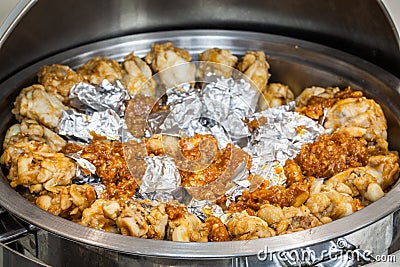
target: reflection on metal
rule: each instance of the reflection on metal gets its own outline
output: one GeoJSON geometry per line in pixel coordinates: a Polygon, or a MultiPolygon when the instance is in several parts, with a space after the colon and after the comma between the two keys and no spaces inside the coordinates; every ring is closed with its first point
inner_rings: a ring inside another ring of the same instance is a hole
{"type": "Polygon", "coordinates": [[[8,37],[19,22],[22,18],[38,0],[19,0],[14,8],[9,15],[8,15],[3,24],[0,24],[0,48],[1,48],[8,37]]]}
{"type": "Polygon", "coordinates": [[[399,219],[399,213],[395,213],[363,229],[352,234],[319,244],[313,245],[292,250],[284,250],[277,252],[269,252],[268,239],[265,239],[264,249],[256,255],[237,257],[226,257],[218,259],[202,259],[201,262],[197,259],[163,258],[131,255],[82,244],[63,238],[42,230],[37,233],[37,239],[32,235],[27,235],[6,246],[0,243],[0,265],[7,266],[49,266],[45,264],[53,266],[137,266],[189,266],[196,264],[219,266],[306,266],[314,265],[321,266],[357,266],[375,261],[375,255],[388,255],[387,249],[393,242],[392,236],[397,234],[397,227],[394,223],[399,219]],[[33,257],[34,251],[39,251],[38,255],[33,257]]]}

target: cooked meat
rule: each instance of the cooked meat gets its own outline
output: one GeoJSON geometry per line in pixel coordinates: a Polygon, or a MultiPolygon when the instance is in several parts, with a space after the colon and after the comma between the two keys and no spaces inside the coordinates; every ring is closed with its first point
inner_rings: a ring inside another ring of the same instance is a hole
{"type": "Polygon", "coordinates": [[[255,216],[250,216],[245,212],[240,213],[233,213],[231,217],[228,221],[226,225],[229,233],[233,240],[245,240],[261,238],[275,236],[275,232],[273,229],[269,228],[267,222],[260,218],[255,216]]]}
{"type": "Polygon", "coordinates": [[[46,127],[39,124],[34,120],[27,119],[23,118],[20,124],[15,124],[8,129],[3,143],[3,148],[6,149],[16,143],[32,141],[32,140],[40,142],[45,143],[50,147],[52,152],[58,152],[66,145],[66,141],[57,134],[51,130],[46,127]]]}
{"type": "Polygon", "coordinates": [[[19,95],[14,103],[14,107],[12,113],[16,116],[17,120],[21,121],[24,117],[35,120],[47,127],[53,129],[57,127],[62,116],[62,111],[68,109],[54,94],[46,92],[42,85],[33,85],[23,89],[19,95]]]}
{"type": "Polygon", "coordinates": [[[57,98],[65,104],[68,104],[70,90],[74,84],[78,83],[82,81],[82,77],[79,75],[69,67],[64,65],[54,64],[50,66],[43,66],[39,71],[37,75],[39,83],[43,85],[46,91],[53,94],[57,96],[57,98]]]}
{"type": "Polygon", "coordinates": [[[208,240],[211,242],[215,242],[230,241],[231,239],[228,232],[226,227],[223,223],[220,218],[214,217],[210,217],[206,218],[205,222],[208,228],[208,240]]]}
{"type": "Polygon", "coordinates": [[[94,140],[82,150],[81,157],[92,163],[96,168],[96,174],[102,178],[102,183],[107,186],[102,197],[106,199],[125,201],[134,195],[135,191],[138,186],[127,165],[124,156],[124,148],[122,143],[117,141],[112,142],[107,140],[94,140]]]}
{"type": "Polygon", "coordinates": [[[163,239],[166,233],[166,229],[168,221],[168,216],[165,211],[165,204],[161,204],[157,205],[149,201],[131,201],[122,211],[116,220],[117,225],[123,235],[128,235],[137,237],[157,239],[163,239]]]}
{"type": "Polygon", "coordinates": [[[324,127],[328,129],[331,129],[337,133],[342,133],[354,137],[361,137],[369,141],[370,140],[387,139],[387,126],[384,114],[380,106],[374,100],[363,97],[358,98],[347,98],[336,102],[329,110],[326,117],[326,121],[324,127]]]}
{"type": "Polygon", "coordinates": [[[121,212],[121,208],[118,202],[100,199],[98,199],[89,207],[84,210],[82,216],[81,220],[78,222],[82,225],[90,227],[96,229],[116,233],[120,233],[119,229],[118,229],[115,221],[117,217],[121,212]]]}
{"type": "Polygon", "coordinates": [[[205,61],[204,63],[200,63],[199,69],[198,70],[199,76],[203,78],[206,74],[211,73],[228,78],[232,76],[233,67],[235,66],[237,61],[237,57],[232,54],[230,50],[216,48],[212,48],[205,51],[199,54],[199,61],[205,61]],[[218,64],[212,64],[216,62],[218,64]]]}
{"type": "Polygon", "coordinates": [[[201,222],[201,220],[196,216],[190,213],[184,213],[183,215],[169,221],[168,235],[167,239],[169,240],[183,242],[208,242],[208,228],[206,224],[201,222]]]}
{"type": "Polygon", "coordinates": [[[87,184],[81,185],[72,184],[68,186],[56,186],[52,192],[46,191],[42,191],[36,199],[36,205],[45,210],[53,214],[72,219],[81,217],[83,211],[92,205],[96,198],[96,193],[92,186],[87,184]]]}
{"type": "Polygon", "coordinates": [[[287,104],[288,103],[294,100],[294,95],[290,88],[286,85],[285,85],[278,83],[270,83],[272,84],[268,84],[262,93],[262,97],[260,97],[259,105],[262,110],[269,108],[276,107],[287,104]]]}
{"type": "Polygon", "coordinates": [[[237,65],[238,70],[242,72],[253,82],[256,87],[260,92],[264,92],[266,88],[269,77],[270,77],[269,70],[270,67],[268,62],[267,62],[265,53],[261,51],[248,51],[243,57],[241,62],[237,65]]]}
{"type": "Polygon", "coordinates": [[[152,72],[150,68],[143,60],[131,53],[127,56],[124,59],[122,66],[124,70],[124,74],[122,78],[122,82],[125,87],[128,91],[130,95],[142,94],[148,96],[155,96],[155,91],[156,83],[152,77],[152,72]]]}
{"type": "Polygon", "coordinates": [[[34,141],[30,141],[28,142],[24,142],[16,143],[6,149],[1,158],[1,163],[6,165],[9,169],[8,179],[10,180],[10,184],[13,188],[19,185],[29,188],[33,192],[37,193],[45,189],[49,191],[54,191],[56,186],[63,185],[69,185],[74,177],[76,170],[76,164],[62,153],[54,153],[48,145],[34,141]]]}
{"type": "Polygon", "coordinates": [[[162,44],[154,43],[152,44],[151,51],[146,55],[145,60],[151,67],[154,73],[162,72],[160,74],[161,81],[168,87],[170,87],[189,82],[189,83],[195,81],[195,65],[192,63],[188,63],[191,59],[190,53],[183,49],[175,47],[171,42],[167,42],[162,44]],[[178,66],[169,70],[167,69],[174,66],[178,66]],[[182,64],[187,63],[189,64],[182,64]]]}
{"type": "Polygon", "coordinates": [[[97,56],[88,61],[77,70],[77,73],[82,77],[84,82],[92,84],[100,84],[105,78],[111,83],[117,80],[121,80],[124,74],[124,72],[121,68],[118,62],[110,58],[102,57],[97,56]]]}
{"type": "Polygon", "coordinates": [[[360,91],[354,91],[349,87],[341,91],[338,87],[332,88],[311,87],[304,89],[300,95],[296,99],[296,104],[298,112],[311,118],[316,120],[322,117],[328,109],[332,107],[338,100],[348,98],[358,98],[363,97],[363,93],[360,91]]]}
{"type": "Polygon", "coordinates": [[[334,134],[330,135],[322,135],[318,137],[317,141],[303,145],[299,154],[293,159],[300,167],[304,175],[320,178],[325,178],[330,177],[351,167],[358,167],[366,165],[368,156],[367,145],[366,140],[354,138],[343,134],[334,134]]]}

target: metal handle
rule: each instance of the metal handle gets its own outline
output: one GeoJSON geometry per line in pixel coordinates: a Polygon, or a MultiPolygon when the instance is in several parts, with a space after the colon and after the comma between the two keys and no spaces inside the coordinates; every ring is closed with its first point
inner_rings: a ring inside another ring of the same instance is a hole
{"type": "Polygon", "coordinates": [[[0,242],[5,244],[11,242],[12,242],[28,234],[28,230],[15,218],[4,209],[5,208],[0,207],[0,242]]]}

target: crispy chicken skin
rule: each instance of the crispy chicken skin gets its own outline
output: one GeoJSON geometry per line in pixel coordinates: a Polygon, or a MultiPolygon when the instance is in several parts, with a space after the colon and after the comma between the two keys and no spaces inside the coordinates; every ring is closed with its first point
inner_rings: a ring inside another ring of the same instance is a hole
{"type": "Polygon", "coordinates": [[[103,57],[98,56],[88,61],[76,71],[82,78],[84,82],[92,84],[100,84],[105,78],[111,83],[117,80],[121,80],[124,74],[124,72],[121,68],[119,63],[115,60],[109,58],[103,57]]]}
{"type": "Polygon", "coordinates": [[[199,77],[204,78],[205,74],[211,73],[228,78],[232,76],[232,72],[237,62],[238,58],[232,54],[230,50],[217,48],[211,48],[200,53],[198,57],[200,61],[204,61],[207,63],[201,63],[199,67],[198,72],[199,77]],[[216,63],[218,64],[211,64],[216,63]]]}
{"type": "Polygon", "coordinates": [[[82,81],[82,77],[69,67],[65,65],[54,64],[50,66],[43,66],[39,71],[37,75],[38,77],[38,82],[43,85],[46,91],[53,94],[57,96],[57,98],[65,104],[68,104],[70,90],[74,84],[78,83],[82,81]]]}
{"type": "Polygon", "coordinates": [[[11,112],[16,116],[17,120],[21,121],[25,117],[36,121],[51,129],[53,129],[57,127],[62,116],[62,111],[68,109],[54,94],[46,92],[44,87],[41,85],[33,85],[23,89],[19,95],[14,103],[14,107],[11,112]]]}
{"type": "Polygon", "coordinates": [[[115,221],[121,212],[121,208],[117,201],[113,201],[101,199],[97,199],[91,206],[87,208],[83,211],[81,221],[80,219],[79,224],[90,227],[96,229],[116,233],[121,233],[117,226],[115,221]]]}
{"type": "Polygon", "coordinates": [[[125,57],[122,63],[122,67],[124,71],[124,73],[121,81],[131,96],[132,95],[141,94],[147,96],[155,96],[155,91],[156,83],[152,77],[152,72],[149,66],[140,58],[132,53],[125,57]]]}

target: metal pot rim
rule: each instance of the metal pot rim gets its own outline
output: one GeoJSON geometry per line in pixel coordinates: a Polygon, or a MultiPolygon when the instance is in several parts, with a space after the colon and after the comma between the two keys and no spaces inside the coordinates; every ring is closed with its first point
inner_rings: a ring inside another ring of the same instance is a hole
{"type": "MultiPolygon", "coordinates": [[[[375,222],[398,209],[400,201],[400,187],[398,183],[380,200],[353,214],[325,225],[294,233],[268,238],[253,240],[224,242],[192,243],[153,240],[136,238],[105,232],[82,226],[51,214],[37,207],[16,193],[9,185],[3,173],[1,171],[0,188],[0,205],[22,219],[40,228],[71,240],[124,253],[160,257],[183,258],[215,258],[254,255],[267,247],[269,252],[279,251],[308,246],[336,238],[358,230],[375,222]]],[[[380,83],[399,91],[400,81],[392,75],[378,67],[358,58],[340,51],[312,43],[296,39],[267,34],[237,31],[215,30],[191,30],[189,31],[173,31],[139,34],[112,39],[95,43],[72,49],[41,61],[21,71],[0,85],[0,97],[6,97],[3,88],[7,88],[26,75],[35,73],[40,66],[57,62],[64,65],[67,61],[74,67],[84,57],[89,57],[99,53],[106,55],[110,53],[117,58],[123,55],[122,50],[134,47],[144,47],[155,41],[180,40],[178,46],[189,46],[195,50],[205,46],[213,47],[217,45],[209,40],[222,40],[227,45],[234,45],[236,39],[246,40],[249,46],[240,48],[244,51],[260,46],[267,47],[269,51],[299,61],[310,60],[319,66],[329,69],[328,60],[346,71],[357,70],[356,75],[364,74],[380,83]],[[294,54],[281,54],[291,50],[294,54]]],[[[140,50],[139,55],[145,51],[140,50]]]]}

